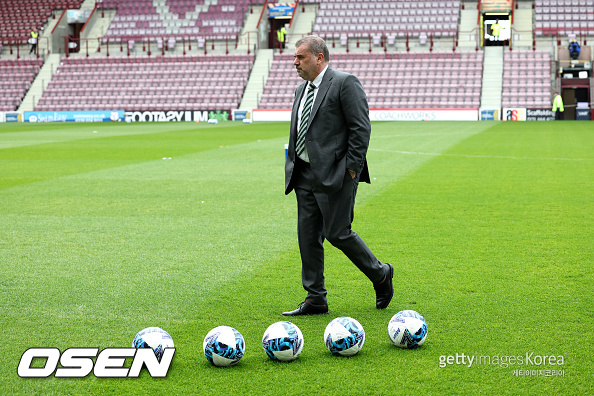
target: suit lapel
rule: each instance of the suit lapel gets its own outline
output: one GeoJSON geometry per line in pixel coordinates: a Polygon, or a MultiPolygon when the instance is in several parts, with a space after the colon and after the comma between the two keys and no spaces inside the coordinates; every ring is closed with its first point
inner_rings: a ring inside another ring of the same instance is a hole
{"type": "Polygon", "coordinates": [[[296,141],[297,129],[297,125],[298,113],[301,100],[305,89],[306,83],[302,83],[297,89],[291,117],[291,138],[293,142],[296,141]]]}
{"type": "Polygon", "coordinates": [[[315,116],[319,107],[327,92],[332,83],[333,74],[335,73],[333,71],[329,66],[325,73],[321,83],[318,89],[318,92],[312,108],[311,114],[309,118],[308,125],[308,129],[311,123],[315,116]]]}

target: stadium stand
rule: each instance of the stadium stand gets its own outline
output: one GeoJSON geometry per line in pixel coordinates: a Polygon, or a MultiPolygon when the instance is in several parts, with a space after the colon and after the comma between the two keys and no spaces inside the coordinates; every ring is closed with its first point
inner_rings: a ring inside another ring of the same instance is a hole
{"type": "Polygon", "coordinates": [[[439,37],[455,36],[458,26],[460,10],[460,0],[444,1],[408,1],[380,0],[372,2],[341,1],[335,0],[314,0],[306,2],[319,2],[319,9],[313,29],[314,33],[336,39],[340,38],[343,43],[347,38],[360,37],[372,37],[377,46],[383,34],[387,37],[388,44],[392,44],[397,37],[403,37],[407,35],[426,39],[428,35],[439,37]]]}
{"type": "Polygon", "coordinates": [[[0,60],[0,89],[2,93],[0,96],[0,111],[12,111],[16,110],[37,74],[43,63],[43,59],[10,59],[8,60],[0,60]]]}
{"type": "MultiPolygon", "coordinates": [[[[410,53],[406,52],[390,53],[331,54],[330,65],[334,68],[355,74],[360,80],[367,93],[370,108],[449,108],[453,107],[464,108],[478,108],[480,104],[481,80],[483,61],[483,51],[473,52],[424,52],[410,53]]],[[[260,103],[260,108],[292,108],[295,87],[303,81],[297,75],[292,64],[293,55],[275,54],[270,73],[260,103]]]]}
{"type": "Polygon", "coordinates": [[[56,9],[62,9],[69,8],[74,9],[79,8],[83,0],[17,0],[2,0],[0,3],[0,35],[2,42],[7,43],[13,40],[17,40],[21,43],[26,43],[30,36],[31,29],[37,31],[47,23],[48,18],[52,16],[52,11],[56,9]]]}
{"type": "MultiPolygon", "coordinates": [[[[219,0],[217,4],[205,4],[205,0],[160,0],[156,1],[148,0],[104,0],[101,4],[102,9],[116,9],[116,14],[104,37],[104,44],[109,37],[111,41],[119,42],[123,36],[140,36],[189,35],[192,40],[203,34],[215,35],[219,38],[234,36],[240,32],[244,17],[250,5],[243,0],[219,0]]],[[[154,36],[151,41],[160,41],[154,36]]],[[[182,40],[178,36],[177,41],[182,40]]],[[[171,43],[175,46],[175,40],[171,43]]]]}
{"type": "Polygon", "coordinates": [[[551,102],[551,64],[550,51],[505,51],[504,56],[503,89],[502,94],[502,107],[512,107],[545,108],[549,107],[551,102]]]}
{"type": "Polygon", "coordinates": [[[253,55],[204,55],[202,56],[178,56],[109,58],[105,57],[81,58],[63,58],[61,63],[35,109],[39,111],[70,110],[104,110],[123,109],[132,111],[163,110],[228,110],[237,108],[244,90],[253,62],[253,55]]]}
{"type": "Polygon", "coordinates": [[[201,13],[199,17],[198,25],[203,33],[226,34],[239,34],[245,16],[249,8],[248,2],[240,0],[219,0],[218,5],[210,5],[208,11],[201,13]]]}
{"type": "Polygon", "coordinates": [[[594,2],[587,0],[535,0],[534,5],[534,15],[535,31],[536,35],[555,35],[559,34],[564,35],[572,33],[577,34],[581,32],[590,35],[594,34],[594,2]]]}
{"type": "MultiPolygon", "coordinates": [[[[265,0],[96,0],[100,8],[111,9],[109,26],[102,42],[123,42],[115,48],[116,56],[109,56],[109,52],[91,53],[87,58],[77,55],[63,58],[45,90],[32,87],[28,97],[41,97],[34,110],[105,110],[118,109],[146,111],[155,110],[227,110],[239,107],[254,63],[254,53],[222,55],[223,49],[204,42],[238,35],[253,4],[263,4],[265,0]],[[183,55],[190,39],[199,41],[197,45],[183,57],[180,44],[176,50],[165,52],[179,44],[182,36],[185,41],[183,55]],[[145,51],[144,43],[151,40],[159,51],[145,51]],[[135,40],[143,40],[142,50],[131,51],[135,40]]],[[[370,108],[480,108],[485,52],[455,49],[449,51],[449,43],[455,42],[462,11],[460,0],[376,0],[365,2],[350,0],[302,0],[297,7],[310,5],[311,15],[307,26],[313,28],[313,33],[332,40],[331,66],[354,74],[360,79],[366,91],[370,108]],[[423,47],[422,41],[429,35],[444,38],[439,46],[423,47]],[[408,36],[417,38],[419,45],[408,45],[408,36]],[[343,42],[352,38],[363,39],[363,46],[356,40],[345,46],[343,42]],[[402,51],[405,39],[407,51],[402,51]]],[[[565,45],[551,46],[550,37],[541,37],[537,51],[504,50],[501,107],[549,108],[556,61],[567,59],[565,45]]],[[[534,0],[534,27],[537,35],[590,35],[594,26],[594,10],[590,0],[534,0]]],[[[294,90],[302,81],[294,71],[292,50],[283,53],[275,51],[266,83],[258,88],[258,108],[290,108],[293,102],[294,90]]],[[[0,36],[29,38],[30,24],[46,23],[53,9],[65,6],[65,1],[33,0],[1,0],[0,11],[1,21],[14,21],[0,25],[0,36]],[[19,19],[14,10],[19,6],[30,13],[32,18],[19,19]]],[[[17,63],[10,69],[8,61],[2,61],[0,111],[12,111],[18,107],[43,63],[35,59],[17,63]]],[[[584,44],[580,61],[591,61],[590,47],[584,44]]],[[[45,65],[51,74],[58,62],[57,58],[45,65]]],[[[82,0],[67,1],[69,7],[81,6],[82,0]]]]}

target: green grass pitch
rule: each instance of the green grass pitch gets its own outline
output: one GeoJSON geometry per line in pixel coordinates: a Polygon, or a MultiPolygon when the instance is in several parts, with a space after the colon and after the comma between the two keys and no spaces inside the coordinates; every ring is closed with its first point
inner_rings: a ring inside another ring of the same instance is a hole
{"type": "Polygon", "coordinates": [[[296,236],[296,205],[294,195],[284,196],[284,146],[288,137],[288,123],[154,124],[0,124],[0,323],[3,343],[0,358],[0,394],[237,394],[436,395],[485,394],[582,395],[594,393],[594,288],[593,252],[594,232],[594,128],[590,122],[375,122],[368,157],[373,184],[359,186],[353,226],[381,260],[395,264],[395,297],[387,311],[375,310],[373,287],[341,253],[328,244],[326,270],[330,315],[293,318],[304,334],[305,346],[300,358],[290,364],[269,361],[260,346],[263,331],[304,298],[296,236]],[[20,379],[16,369],[22,353],[30,347],[129,347],[136,332],[148,326],[161,326],[173,336],[177,350],[167,378],[151,378],[145,371],[138,379],[103,379],[90,376],[83,379],[20,379]],[[236,368],[210,367],[201,351],[205,333],[219,324],[236,327],[246,339],[246,354],[236,368]],[[353,316],[365,327],[367,339],[362,352],[351,358],[332,357],[322,341],[326,324],[336,316],[353,316]],[[426,317],[429,330],[426,344],[414,351],[394,348],[387,335],[388,320],[401,309],[414,309],[426,317]],[[491,362],[439,365],[449,357],[462,356],[489,357],[491,362]],[[563,365],[539,364],[541,356],[562,356],[563,365]]]}

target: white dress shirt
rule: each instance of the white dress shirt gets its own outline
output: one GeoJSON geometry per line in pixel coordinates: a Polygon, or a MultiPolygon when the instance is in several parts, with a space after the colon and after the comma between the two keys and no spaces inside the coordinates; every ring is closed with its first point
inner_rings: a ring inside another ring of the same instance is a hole
{"type": "MultiPolygon", "coordinates": [[[[298,114],[297,131],[299,131],[301,122],[301,117],[303,110],[308,94],[309,86],[309,82],[306,86],[300,102],[300,105],[298,110],[298,114]]],[[[313,104],[315,101],[321,83],[324,75],[329,65],[327,65],[318,76],[311,82],[315,85],[314,94],[312,105],[312,113],[313,111],[313,104]]],[[[307,147],[305,147],[303,153],[300,157],[302,160],[309,163],[309,157],[307,151],[307,147]]],[[[313,115],[310,111],[310,117],[313,115]]]]}

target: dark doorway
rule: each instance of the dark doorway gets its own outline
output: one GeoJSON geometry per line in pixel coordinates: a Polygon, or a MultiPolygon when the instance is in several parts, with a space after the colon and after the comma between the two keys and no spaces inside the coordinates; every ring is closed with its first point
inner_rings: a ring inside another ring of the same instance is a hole
{"type": "Polygon", "coordinates": [[[565,88],[562,93],[562,97],[564,106],[564,112],[563,116],[564,120],[576,120],[575,113],[575,108],[577,103],[576,98],[576,88],[565,88]]]}
{"type": "Polygon", "coordinates": [[[84,27],[84,23],[70,23],[69,25],[69,45],[70,51],[68,52],[79,52],[81,47],[80,40],[80,33],[83,27],[84,27]],[[76,45],[75,46],[71,44],[70,43],[75,43],[76,45]]]}
{"type": "MultiPolygon", "coordinates": [[[[289,20],[285,19],[277,18],[269,18],[270,25],[269,40],[269,48],[277,49],[281,48],[281,44],[279,43],[277,31],[284,26],[287,30],[289,20]]],[[[285,42],[286,44],[287,38],[285,35],[285,42]]]]}

